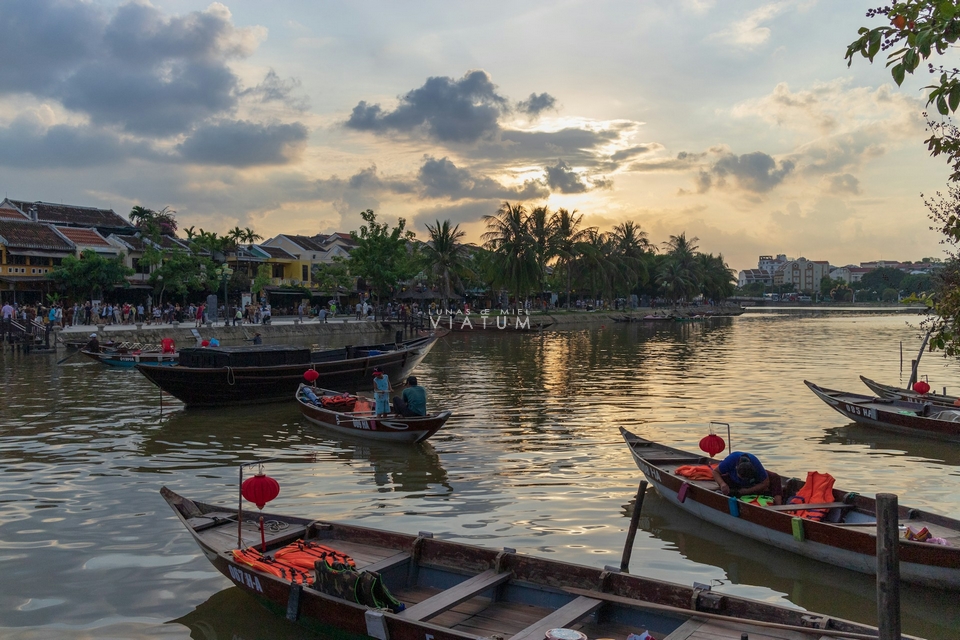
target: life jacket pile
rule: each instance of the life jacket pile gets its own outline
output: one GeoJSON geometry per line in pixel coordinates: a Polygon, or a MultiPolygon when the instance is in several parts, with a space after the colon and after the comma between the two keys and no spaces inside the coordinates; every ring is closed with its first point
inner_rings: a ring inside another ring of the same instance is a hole
{"type": "Polygon", "coordinates": [[[324,396],[320,398],[321,405],[325,408],[334,411],[353,411],[357,401],[357,397],[344,394],[343,395],[329,396],[324,396]]]}
{"type": "Polygon", "coordinates": [[[233,551],[234,559],[253,568],[299,584],[313,584],[315,577],[314,570],[318,561],[333,566],[343,566],[355,569],[355,561],[344,553],[313,542],[299,540],[276,551],[272,557],[262,555],[259,551],[252,547],[246,549],[233,551]]]}
{"type": "MultiPolygon", "coordinates": [[[[836,480],[829,474],[824,474],[814,471],[807,473],[806,483],[796,494],[787,500],[787,504],[813,504],[834,502],[833,487],[836,480]]],[[[816,521],[822,521],[829,511],[828,509],[812,509],[792,512],[794,516],[816,521]]]]}
{"type": "Polygon", "coordinates": [[[696,480],[712,480],[713,478],[712,471],[714,467],[707,465],[681,465],[675,469],[674,474],[696,480]]]}

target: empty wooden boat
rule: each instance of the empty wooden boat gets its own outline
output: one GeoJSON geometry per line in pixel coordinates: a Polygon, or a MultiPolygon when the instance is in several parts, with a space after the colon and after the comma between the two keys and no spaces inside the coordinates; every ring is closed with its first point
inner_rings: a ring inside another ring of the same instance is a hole
{"type": "Polygon", "coordinates": [[[861,375],[860,379],[868,388],[882,398],[891,398],[897,400],[922,403],[927,402],[940,405],[954,407],[960,406],[960,398],[955,396],[939,394],[932,392],[924,394],[908,389],[900,388],[876,382],[861,375]]]}
{"type": "Polygon", "coordinates": [[[889,398],[880,398],[824,388],[808,381],[803,382],[826,404],[851,420],[861,424],[909,435],[928,437],[960,443],[960,407],[946,406],[929,402],[906,401],[889,398]]]}
{"type": "Polygon", "coordinates": [[[242,590],[256,597],[270,608],[329,637],[345,634],[389,640],[477,640],[498,637],[508,640],[542,640],[549,630],[571,629],[567,638],[622,638],[648,630],[656,640],[729,637],[772,638],[876,638],[876,629],[849,621],[714,592],[706,585],[688,587],[633,575],[523,555],[511,549],[496,550],[437,539],[425,531],[415,536],[337,523],[263,513],[270,525],[263,535],[265,551],[261,553],[260,515],[189,500],[164,487],[160,492],[214,566],[242,590]],[[340,575],[364,585],[375,584],[375,573],[384,587],[374,599],[381,607],[359,603],[371,592],[334,589],[346,597],[333,596],[323,558],[313,570],[294,569],[288,564],[293,554],[319,554],[348,566],[342,557],[348,556],[355,565],[356,579],[347,570],[340,575]]]}
{"type": "MultiPolygon", "coordinates": [[[[620,431],[642,473],[666,500],[704,520],[744,536],[826,563],[868,574],[876,574],[876,521],[875,500],[855,493],[833,488],[833,502],[812,504],[790,504],[763,506],[747,503],[722,493],[714,480],[694,480],[675,473],[679,467],[690,465],[714,465],[720,461],[698,454],[679,450],[644,439],[621,427],[620,431]],[[794,517],[798,512],[816,509],[823,520],[814,520],[794,517]]],[[[901,580],[931,587],[960,590],[960,520],[900,505],[899,509],[901,525],[918,532],[925,530],[948,545],[901,539],[899,549],[901,580]]]]}

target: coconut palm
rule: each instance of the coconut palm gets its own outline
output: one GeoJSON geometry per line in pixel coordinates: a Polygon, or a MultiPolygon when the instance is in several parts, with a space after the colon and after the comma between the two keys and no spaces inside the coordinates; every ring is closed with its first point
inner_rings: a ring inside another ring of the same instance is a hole
{"type": "Polygon", "coordinates": [[[663,295],[675,305],[680,301],[686,299],[697,292],[698,284],[694,272],[684,266],[682,262],[676,259],[668,257],[661,266],[658,272],[656,282],[663,295]]]}
{"type": "Polygon", "coordinates": [[[555,236],[554,217],[550,215],[549,209],[545,206],[539,206],[532,209],[527,219],[527,225],[530,236],[533,242],[533,249],[537,266],[538,286],[538,295],[542,294],[545,288],[546,273],[549,260],[554,257],[555,253],[554,236],[555,236]]]}
{"type": "Polygon", "coordinates": [[[599,232],[596,228],[588,228],[585,233],[586,239],[579,248],[579,253],[570,266],[576,269],[579,275],[581,284],[591,292],[593,300],[611,294],[615,287],[621,284],[618,266],[613,256],[613,242],[609,234],[599,232]]]}
{"type": "Polygon", "coordinates": [[[722,300],[732,295],[735,287],[736,277],[735,272],[726,264],[722,254],[715,256],[711,254],[698,254],[697,258],[700,266],[700,293],[707,299],[722,300]]]}
{"type": "Polygon", "coordinates": [[[451,296],[453,291],[452,286],[460,283],[460,274],[465,270],[466,254],[466,247],[459,241],[466,234],[459,230],[459,224],[451,228],[449,219],[441,223],[438,219],[435,225],[426,224],[430,238],[421,250],[424,263],[427,267],[440,281],[442,302],[444,309],[448,308],[448,300],[451,296]]]}
{"type": "Polygon", "coordinates": [[[645,284],[649,278],[647,261],[652,252],[653,247],[650,243],[645,232],[634,221],[627,221],[615,226],[611,236],[615,258],[621,272],[621,278],[628,294],[634,291],[637,286],[645,284]]]}
{"type": "Polygon", "coordinates": [[[518,305],[528,292],[538,281],[536,254],[534,250],[534,243],[527,224],[527,211],[522,204],[512,205],[508,202],[504,202],[495,214],[482,216],[489,230],[481,236],[487,249],[493,253],[496,266],[496,275],[495,284],[505,286],[514,292],[518,305]]]}
{"type": "Polygon", "coordinates": [[[557,264],[562,265],[566,273],[566,304],[569,309],[572,284],[572,265],[585,251],[589,251],[591,234],[597,230],[593,228],[581,228],[583,215],[578,215],[576,210],[571,212],[564,208],[560,208],[553,215],[553,225],[554,232],[552,241],[553,253],[557,259],[557,264]]]}
{"type": "Polygon", "coordinates": [[[257,233],[249,227],[245,227],[243,233],[242,240],[248,244],[252,244],[258,241],[263,239],[263,236],[257,233]]]}

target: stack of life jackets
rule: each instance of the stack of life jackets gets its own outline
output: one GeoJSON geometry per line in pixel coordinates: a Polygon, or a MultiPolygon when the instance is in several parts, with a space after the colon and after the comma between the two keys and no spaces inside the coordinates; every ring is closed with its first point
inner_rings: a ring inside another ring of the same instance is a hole
{"type": "MultiPolygon", "coordinates": [[[[824,474],[814,471],[807,473],[806,481],[802,488],[793,496],[787,500],[787,504],[818,504],[834,502],[833,487],[836,480],[829,474],[824,474]]],[[[795,516],[821,522],[828,513],[829,509],[812,509],[793,512],[795,516]]]]}
{"type": "Polygon", "coordinates": [[[353,411],[357,402],[357,398],[346,394],[331,396],[323,396],[320,400],[321,405],[328,410],[337,411],[353,411]]]}
{"type": "Polygon", "coordinates": [[[313,584],[315,580],[315,566],[318,561],[333,565],[355,568],[355,561],[345,554],[316,543],[299,540],[276,551],[273,557],[262,555],[256,548],[236,549],[233,554],[235,560],[254,569],[280,577],[296,584],[307,585],[313,584]]]}

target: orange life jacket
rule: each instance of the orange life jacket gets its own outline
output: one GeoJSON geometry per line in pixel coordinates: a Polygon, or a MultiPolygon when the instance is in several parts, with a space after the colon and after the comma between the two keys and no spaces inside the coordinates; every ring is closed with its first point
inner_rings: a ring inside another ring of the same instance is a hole
{"type": "Polygon", "coordinates": [[[356,568],[356,562],[346,554],[311,541],[298,540],[291,544],[274,552],[274,559],[287,565],[306,571],[313,571],[316,560],[323,560],[332,567],[338,564],[356,568]]]}
{"type": "Polygon", "coordinates": [[[683,465],[676,468],[674,472],[675,474],[695,480],[712,480],[713,476],[712,471],[714,467],[709,465],[683,465]]]}
{"type": "MultiPolygon", "coordinates": [[[[807,473],[806,483],[795,495],[788,500],[788,504],[806,504],[829,503],[834,501],[833,488],[835,480],[830,474],[824,474],[814,471],[807,473]]],[[[819,521],[825,517],[829,510],[825,509],[813,509],[793,512],[795,516],[812,520],[819,521]]]]}
{"type": "Polygon", "coordinates": [[[292,566],[287,565],[267,556],[263,555],[253,547],[241,550],[237,549],[233,550],[234,559],[238,562],[259,571],[277,576],[285,580],[299,584],[312,584],[314,577],[312,570],[308,572],[292,566]]]}

